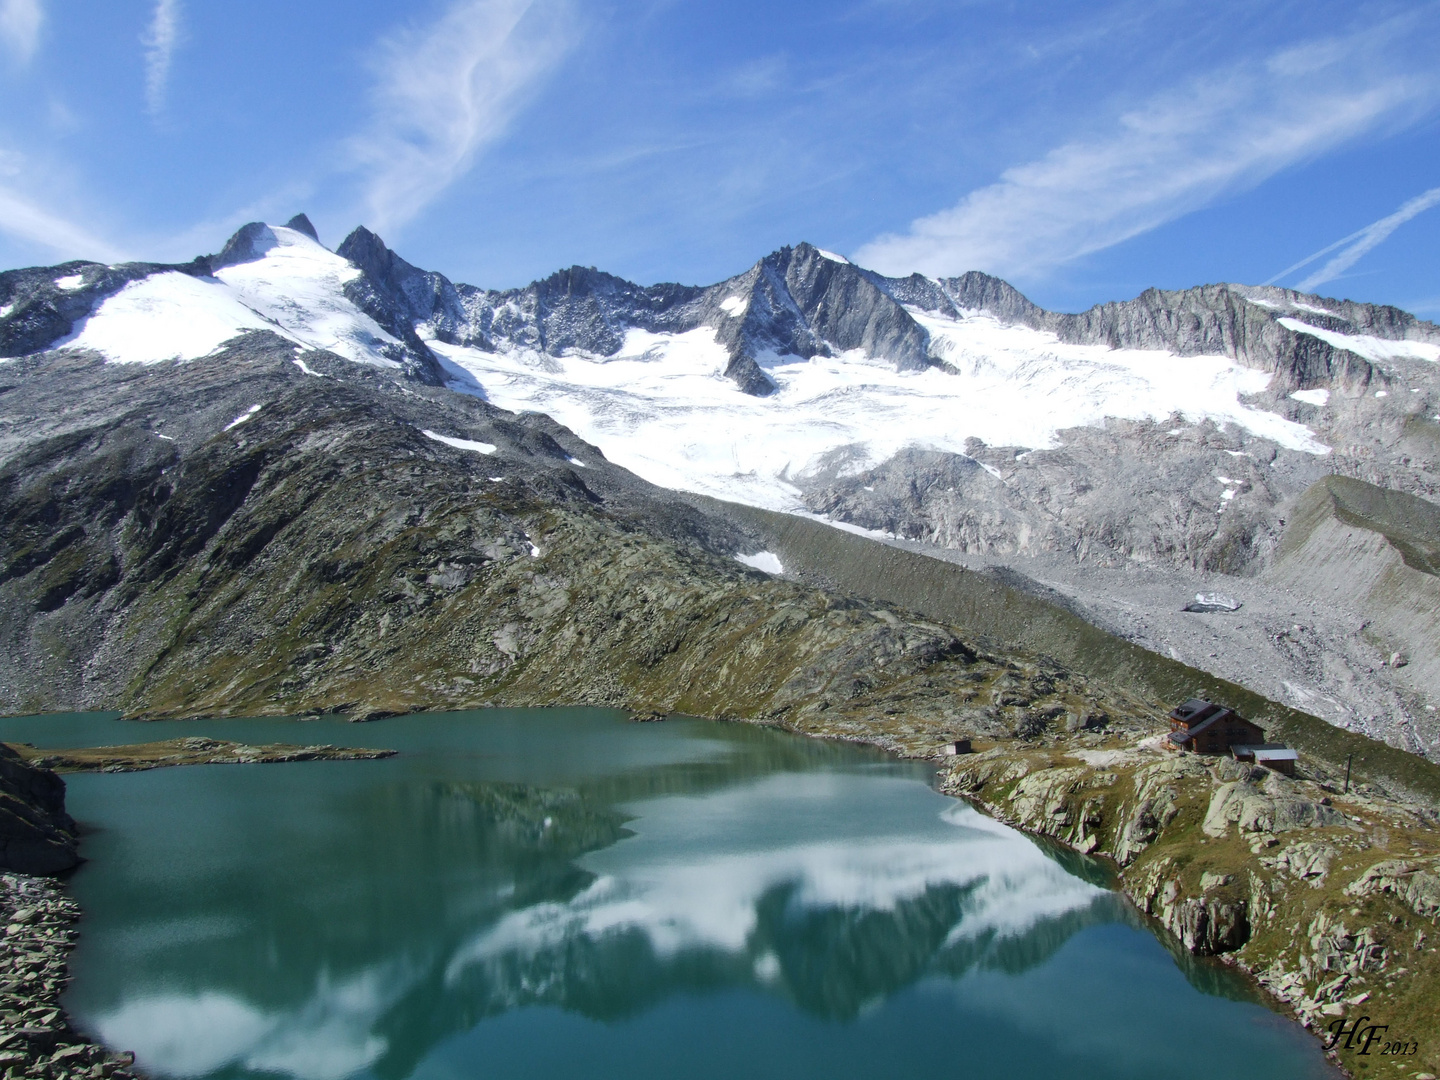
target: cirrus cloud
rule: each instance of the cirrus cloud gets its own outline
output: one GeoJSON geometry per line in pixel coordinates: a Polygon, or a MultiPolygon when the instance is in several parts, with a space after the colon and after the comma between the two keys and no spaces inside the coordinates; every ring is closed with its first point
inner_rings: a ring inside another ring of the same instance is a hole
{"type": "Polygon", "coordinates": [[[0,184],[0,231],[64,258],[79,258],[117,262],[125,257],[120,250],[83,227],[41,206],[23,194],[0,184]]]}
{"type": "Polygon", "coordinates": [[[160,113],[164,107],[173,54],[179,43],[180,31],[180,0],[156,0],[150,24],[142,38],[145,47],[146,81],[145,87],[148,112],[152,114],[160,113]]]}
{"type": "Polygon", "coordinates": [[[0,0],[0,38],[19,64],[27,64],[38,48],[40,30],[44,20],[44,12],[41,0],[0,0]]]}
{"type": "Polygon", "coordinates": [[[432,24],[395,34],[380,49],[370,128],[349,142],[352,162],[362,175],[367,219],[378,230],[408,222],[470,168],[481,148],[501,137],[526,96],[574,43],[573,22],[566,0],[459,0],[432,24]]]}
{"type": "Polygon", "coordinates": [[[915,220],[906,233],[880,236],[855,253],[856,260],[887,273],[953,274],[973,268],[1016,278],[1037,278],[1063,264],[1130,239],[1365,134],[1415,121],[1440,103],[1440,81],[1426,64],[1408,63],[1395,43],[1414,30],[1409,19],[1396,19],[1365,34],[1309,42],[1277,52],[1259,63],[1235,65],[1155,96],[1139,108],[1122,114],[1101,134],[1060,145],[1036,160],[1007,169],[997,182],[969,193],[955,207],[915,220]]]}

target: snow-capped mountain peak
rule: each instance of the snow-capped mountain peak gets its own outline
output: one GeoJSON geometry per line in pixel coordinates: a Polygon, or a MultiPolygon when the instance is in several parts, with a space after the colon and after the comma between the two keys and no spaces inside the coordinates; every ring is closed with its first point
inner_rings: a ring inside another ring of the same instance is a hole
{"type": "Polygon", "coordinates": [[[1395,309],[1310,298],[1276,289],[1219,286],[1142,296],[1075,315],[1045,312],[1003,281],[975,272],[948,279],[884,277],[806,243],[778,249],[732,278],[710,286],[638,285],[593,268],[571,267],[520,289],[486,291],[413,266],[361,226],[330,252],[302,214],[285,226],[247,224],[216,254],[182,266],[76,264],[0,275],[0,344],[11,354],[49,347],[92,349],[115,361],[151,362],[204,356],[234,335],[262,328],[296,343],[484,397],[505,408],[546,412],[636,472],[661,484],[777,507],[795,507],[814,483],[877,466],[906,448],[961,455],[973,444],[1039,449],[1053,446],[1064,430],[1101,427],[1109,420],[1227,424],[1297,453],[1325,453],[1291,392],[1323,387],[1349,394],[1396,377],[1396,366],[1440,359],[1440,330],[1395,309]]]}

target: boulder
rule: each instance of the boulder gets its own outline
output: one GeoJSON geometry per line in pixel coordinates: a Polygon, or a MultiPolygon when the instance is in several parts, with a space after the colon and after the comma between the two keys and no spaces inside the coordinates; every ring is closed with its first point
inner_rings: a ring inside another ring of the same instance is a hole
{"type": "Polygon", "coordinates": [[[1212,797],[1202,827],[1207,836],[1219,838],[1227,833],[1233,821],[1244,833],[1272,833],[1297,829],[1348,825],[1347,819],[1341,812],[1324,803],[1303,798],[1288,781],[1272,773],[1260,782],[1248,778],[1220,785],[1212,797]]]}
{"type": "Polygon", "coordinates": [[[1393,859],[1380,862],[1370,867],[1345,890],[1346,894],[1356,898],[1379,893],[1389,893],[1408,905],[1420,916],[1433,919],[1440,917],[1440,863],[1393,859]]]}

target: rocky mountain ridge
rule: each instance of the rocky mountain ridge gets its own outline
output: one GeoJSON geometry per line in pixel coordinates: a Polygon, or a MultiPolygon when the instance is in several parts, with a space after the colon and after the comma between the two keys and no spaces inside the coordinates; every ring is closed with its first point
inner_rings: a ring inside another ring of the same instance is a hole
{"type": "MultiPolygon", "coordinates": [[[[556,356],[575,351],[601,356],[615,355],[629,330],[684,332],[702,326],[715,327],[730,356],[725,374],[747,393],[765,394],[774,388],[759,365],[766,353],[807,357],[857,350],[910,370],[945,362],[907,306],[956,318],[978,314],[1053,334],[1066,343],[1230,357],[1279,376],[1284,391],[1324,385],[1367,386],[1375,373],[1365,356],[1282,323],[1290,315],[1329,333],[1440,345],[1440,328],[1395,307],[1323,298],[1271,286],[1209,285],[1174,291],[1150,289],[1130,301],[1108,302],[1074,314],[1046,311],[1000,278],[974,271],[950,278],[888,278],[804,243],[772,252],[743,273],[707,287],[664,284],[641,286],[592,268],[571,267],[519,289],[495,290],[452,282],[441,273],[417,268],[388,248],[380,237],[360,225],[334,251],[362,272],[346,285],[346,295],[403,344],[413,375],[434,386],[444,381],[420,336],[490,350],[512,347],[556,356]]],[[[218,253],[178,265],[135,263],[112,267],[83,262],[0,273],[0,357],[25,355],[52,347],[101,301],[131,282],[169,270],[200,276],[262,257],[275,243],[269,226],[256,221],[241,228],[218,253]]],[[[284,226],[315,239],[314,226],[300,213],[284,226]]]]}

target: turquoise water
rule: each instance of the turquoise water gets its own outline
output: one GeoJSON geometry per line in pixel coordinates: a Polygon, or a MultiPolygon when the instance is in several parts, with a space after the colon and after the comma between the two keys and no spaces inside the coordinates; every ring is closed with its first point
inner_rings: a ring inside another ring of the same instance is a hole
{"type": "Polygon", "coordinates": [[[929,769],[865,751],[746,726],[680,720],[640,725],[598,710],[490,710],[351,725],[333,721],[250,720],[136,725],[93,715],[0,720],[0,738],[46,746],[115,744],[199,734],[235,739],[395,747],[401,755],[380,761],[196,767],[68,776],[70,810],[82,825],[85,862],[71,882],[85,912],[67,1005],[78,1025],[136,1056],[154,1076],[342,1078],[749,1077],[1265,1078],[1329,1077],[1314,1040],[1252,1000],[1227,971],[1174,958],[1081,859],[1058,860],[1030,840],[931,790],[929,769]]]}

